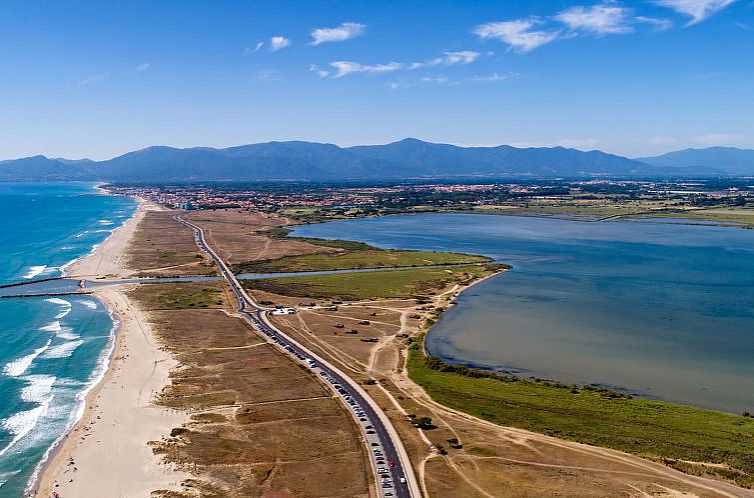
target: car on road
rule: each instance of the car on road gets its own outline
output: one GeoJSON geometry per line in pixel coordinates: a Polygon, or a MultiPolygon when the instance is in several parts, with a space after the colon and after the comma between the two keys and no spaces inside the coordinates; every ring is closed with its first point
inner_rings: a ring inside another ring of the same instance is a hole
{"type": "Polygon", "coordinates": [[[391,461],[388,461],[388,465],[391,467],[395,467],[396,463],[395,465],[395,462],[391,461]]]}

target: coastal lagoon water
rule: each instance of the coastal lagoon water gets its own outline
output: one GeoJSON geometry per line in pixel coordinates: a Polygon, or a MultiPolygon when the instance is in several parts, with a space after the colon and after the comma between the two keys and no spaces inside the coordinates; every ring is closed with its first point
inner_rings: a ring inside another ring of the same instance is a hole
{"type": "MultiPolygon", "coordinates": [[[[56,298],[22,298],[0,299],[0,445],[0,498],[21,496],[35,469],[53,443],[61,436],[81,412],[84,395],[103,372],[111,344],[114,322],[102,304],[88,296],[56,298]]],[[[98,195],[91,184],[0,184],[0,284],[58,276],[65,264],[88,253],[134,212],[135,202],[125,198],[98,195]]]]}
{"type": "Polygon", "coordinates": [[[513,270],[486,281],[467,291],[433,328],[426,341],[429,352],[448,361],[534,377],[616,387],[645,396],[733,412],[754,411],[754,231],[739,228],[646,222],[586,222],[511,216],[432,214],[343,221],[298,227],[293,233],[299,236],[358,240],[382,247],[479,253],[513,265],[513,270]]]}

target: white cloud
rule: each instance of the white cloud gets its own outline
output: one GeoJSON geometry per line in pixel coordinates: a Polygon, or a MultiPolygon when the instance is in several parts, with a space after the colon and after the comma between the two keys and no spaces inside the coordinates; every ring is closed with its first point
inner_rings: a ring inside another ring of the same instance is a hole
{"type": "Polygon", "coordinates": [[[144,63],[140,64],[134,68],[133,72],[136,73],[142,72],[148,70],[151,66],[151,64],[147,63],[144,63]]]}
{"type": "Polygon", "coordinates": [[[715,133],[706,134],[694,137],[693,141],[697,144],[706,146],[725,145],[729,145],[744,141],[746,139],[745,135],[741,134],[715,133]]]}
{"type": "Polygon", "coordinates": [[[409,66],[412,70],[443,65],[448,66],[460,64],[465,65],[473,62],[480,57],[481,53],[473,51],[466,50],[464,51],[445,51],[443,57],[439,57],[423,62],[419,62],[413,63],[409,66]]]}
{"type": "Polygon", "coordinates": [[[403,64],[395,62],[391,62],[383,64],[369,65],[364,65],[356,62],[348,61],[335,61],[330,63],[330,66],[338,71],[333,75],[334,78],[338,78],[355,73],[362,73],[375,74],[393,72],[403,67],[403,64]]]}
{"type": "Polygon", "coordinates": [[[556,40],[559,37],[560,31],[547,31],[534,29],[541,21],[533,19],[522,19],[511,21],[486,23],[476,27],[473,32],[482,39],[493,39],[501,41],[509,45],[510,49],[519,52],[529,52],[541,46],[556,40]]]}
{"type": "Polygon", "coordinates": [[[575,31],[584,31],[593,33],[599,35],[628,33],[633,31],[631,16],[632,10],[612,3],[604,3],[590,7],[578,6],[574,6],[566,9],[555,16],[556,20],[565,24],[571,29],[575,31]]]}
{"type": "Polygon", "coordinates": [[[687,25],[692,25],[700,22],[733,4],[737,0],[654,0],[657,4],[671,9],[679,13],[690,16],[692,19],[687,25]]]}
{"type": "Polygon", "coordinates": [[[329,71],[322,69],[318,66],[315,64],[311,64],[309,68],[309,72],[314,72],[319,78],[323,78],[327,77],[330,73],[329,71]]]}
{"type": "Polygon", "coordinates": [[[254,48],[252,48],[248,47],[244,48],[243,55],[248,55],[253,54],[257,52],[264,46],[264,42],[260,41],[261,42],[258,42],[254,48]]]}
{"type": "Polygon", "coordinates": [[[339,42],[348,40],[360,36],[366,30],[366,25],[360,23],[350,22],[346,22],[335,28],[320,28],[314,29],[311,33],[312,39],[313,37],[312,45],[318,45],[322,43],[333,42],[339,42]]]}
{"type": "Polygon", "coordinates": [[[574,148],[582,150],[593,150],[599,145],[600,141],[594,138],[589,138],[571,139],[565,138],[557,141],[557,145],[568,148],[574,148]]]}
{"type": "Polygon", "coordinates": [[[456,79],[452,79],[445,76],[431,77],[423,77],[419,80],[423,83],[429,83],[441,85],[452,86],[474,83],[496,82],[506,80],[511,78],[518,77],[517,73],[510,72],[501,74],[496,72],[488,75],[479,75],[466,78],[456,79]]]}
{"type": "Polygon", "coordinates": [[[275,52],[291,45],[291,40],[282,36],[273,36],[270,40],[270,50],[275,52]]]}
{"type": "Polygon", "coordinates": [[[89,77],[81,81],[76,85],[80,87],[94,83],[102,82],[110,78],[110,73],[101,73],[89,77]]]}
{"type": "Polygon", "coordinates": [[[667,19],[662,19],[654,18],[643,16],[637,16],[633,19],[637,22],[647,24],[655,27],[655,29],[659,31],[663,31],[669,29],[673,26],[673,22],[667,19]]]}
{"type": "Polygon", "coordinates": [[[267,69],[258,71],[254,75],[254,79],[260,81],[276,81],[280,80],[282,76],[280,72],[276,70],[272,69],[267,69]]]}

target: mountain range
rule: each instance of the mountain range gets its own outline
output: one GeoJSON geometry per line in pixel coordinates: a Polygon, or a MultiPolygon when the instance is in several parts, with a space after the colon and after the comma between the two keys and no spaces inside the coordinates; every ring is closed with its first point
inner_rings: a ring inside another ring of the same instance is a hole
{"type": "Polygon", "coordinates": [[[132,152],[105,161],[73,160],[36,156],[0,162],[0,181],[80,181],[147,182],[248,181],[294,180],[315,181],[388,179],[451,178],[547,178],[562,177],[571,178],[604,177],[627,178],[648,177],[737,176],[754,175],[754,150],[720,147],[701,149],[688,149],[654,157],[632,159],[595,150],[587,152],[565,147],[542,147],[520,148],[504,145],[493,147],[464,147],[426,142],[409,138],[388,144],[345,147],[329,144],[296,141],[259,143],[221,149],[204,147],[182,148],[155,146],[132,152]]]}

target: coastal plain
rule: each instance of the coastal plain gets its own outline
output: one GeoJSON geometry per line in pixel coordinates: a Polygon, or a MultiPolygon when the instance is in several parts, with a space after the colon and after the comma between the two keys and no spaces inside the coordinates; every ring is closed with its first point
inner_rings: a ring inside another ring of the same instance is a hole
{"type": "MultiPolygon", "coordinates": [[[[175,498],[210,496],[373,496],[365,448],[349,415],[309,372],[277,352],[235,314],[233,297],[224,284],[213,282],[104,285],[96,294],[120,317],[122,324],[109,374],[89,396],[87,412],[43,473],[38,497],[57,489],[62,497],[106,495],[117,488],[118,495],[175,498]],[[104,447],[112,453],[109,459],[100,458],[104,447]]],[[[274,316],[274,324],[355,379],[381,407],[400,434],[425,495],[446,497],[571,496],[754,496],[749,490],[725,482],[744,470],[721,462],[674,458],[677,468],[715,478],[680,473],[652,452],[634,451],[638,456],[561,439],[532,424],[537,432],[494,424],[489,413],[475,412],[474,403],[458,403],[437,393],[433,383],[450,374],[451,383],[440,390],[463,399],[464,382],[477,380],[472,376],[423,368],[418,354],[423,334],[466,288],[507,269],[481,260],[466,260],[456,255],[424,255],[420,261],[451,266],[245,281],[256,301],[298,307],[297,314],[274,316]],[[731,469],[732,474],[709,471],[714,468],[731,469]]],[[[283,269],[287,259],[312,271],[345,259],[359,269],[374,255],[369,248],[280,236],[269,230],[291,225],[290,219],[230,209],[193,212],[187,217],[206,230],[208,241],[229,263],[283,269]]],[[[109,257],[107,276],[208,274],[214,271],[193,243],[191,232],[172,220],[172,213],[143,203],[133,222],[115,233],[102,248],[74,271],[93,276],[109,257]],[[166,250],[173,239],[177,249],[166,250]]],[[[504,398],[495,398],[494,383],[491,396],[496,409],[508,414],[504,398]]],[[[531,404],[520,416],[527,417],[539,409],[531,404]]],[[[496,422],[521,426],[501,417],[496,422]]]]}

